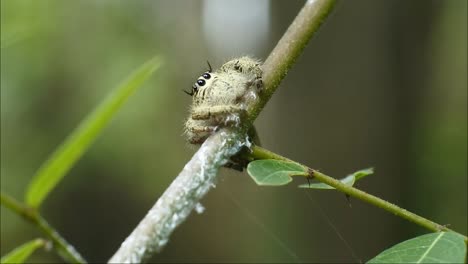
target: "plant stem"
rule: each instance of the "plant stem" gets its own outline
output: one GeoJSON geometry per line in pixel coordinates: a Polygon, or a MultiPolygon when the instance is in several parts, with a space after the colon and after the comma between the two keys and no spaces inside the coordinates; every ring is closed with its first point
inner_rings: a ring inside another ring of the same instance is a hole
{"type": "Polygon", "coordinates": [[[251,124],[254,121],[278,87],[280,83],[286,75],[306,46],[310,39],[317,30],[334,6],[335,0],[308,0],[277,44],[268,57],[262,66],[263,72],[262,80],[264,85],[264,91],[260,94],[260,98],[249,112],[249,120],[251,124]]]}
{"type": "Polygon", "coordinates": [[[87,263],[76,250],[52,227],[46,221],[37,211],[26,206],[12,197],[2,192],[0,194],[0,201],[2,205],[16,213],[21,216],[25,219],[31,222],[35,225],[51,240],[59,255],[66,261],[73,263],[87,263]]]}
{"type": "MultiPolygon", "coordinates": [[[[252,152],[247,154],[251,158],[258,160],[259,159],[272,159],[293,162],[301,165],[308,169],[311,177],[313,177],[319,181],[333,187],[338,190],[348,195],[374,205],[423,227],[434,232],[447,231],[454,231],[444,226],[420,216],[406,210],[398,206],[373,195],[367,193],[352,186],[347,185],[342,182],[311,168],[265,149],[258,146],[252,146],[252,152]]],[[[466,235],[464,240],[467,240],[466,235]]]]}

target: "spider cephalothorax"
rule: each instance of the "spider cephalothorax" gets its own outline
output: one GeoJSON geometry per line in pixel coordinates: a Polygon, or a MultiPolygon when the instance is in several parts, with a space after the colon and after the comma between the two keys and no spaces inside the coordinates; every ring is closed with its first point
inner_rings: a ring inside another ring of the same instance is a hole
{"type": "Polygon", "coordinates": [[[227,62],[214,72],[211,69],[200,76],[193,86],[191,91],[187,93],[193,97],[192,105],[189,117],[185,124],[185,133],[189,142],[193,144],[201,144],[213,132],[222,127],[233,126],[239,125],[242,119],[246,117],[247,113],[247,108],[252,101],[257,99],[257,93],[263,88],[262,79],[262,72],[259,61],[248,57],[241,57],[227,62]]]}

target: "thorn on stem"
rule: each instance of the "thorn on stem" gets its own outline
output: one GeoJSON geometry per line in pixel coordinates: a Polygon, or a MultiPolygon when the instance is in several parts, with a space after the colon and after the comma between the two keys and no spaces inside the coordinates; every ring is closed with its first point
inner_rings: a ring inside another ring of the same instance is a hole
{"type": "Polygon", "coordinates": [[[309,169],[308,172],[310,173],[306,176],[306,180],[307,178],[309,189],[310,187],[310,180],[314,178],[314,171],[313,169],[309,169]]]}
{"type": "Polygon", "coordinates": [[[439,232],[444,231],[445,231],[452,225],[450,224],[443,224],[445,225],[440,225],[438,226],[438,230],[439,232]]]}
{"type": "Polygon", "coordinates": [[[350,195],[349,194],[345,194],[345,196],[347,200],[349,207],[352,208],[351,200],[350,199],[350,195]]]}

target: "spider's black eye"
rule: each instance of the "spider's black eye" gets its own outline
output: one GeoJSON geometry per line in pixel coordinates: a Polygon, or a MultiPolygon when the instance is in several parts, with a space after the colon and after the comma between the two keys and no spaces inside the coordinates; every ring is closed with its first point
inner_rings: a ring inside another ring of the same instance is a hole
{"type": "Polygon", "coordinates": [[[199,79],[198,78],[197,83],[199,86],[204,86],[206,84],[205,80],[201,79],[199,79]]]}
{"type": "Polygon", "coordinates": [[[211,75],[209,73],[205,73],[201,76],[207,80],[211,78],[211,75]]]}

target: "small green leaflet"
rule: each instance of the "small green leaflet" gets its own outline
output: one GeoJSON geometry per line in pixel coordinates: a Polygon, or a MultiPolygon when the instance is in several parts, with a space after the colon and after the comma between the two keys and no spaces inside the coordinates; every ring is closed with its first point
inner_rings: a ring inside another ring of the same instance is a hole
{"type": "Polygon", "coordinates": [[[247,167],[247,172],[251,177],[258,185],[265,186],[277,186],[284,185],[292,181],[291,176],[305,176],[309,175],[307,168],[303,166],[296,163],[270,159],[263,160],[256,160],[249,163],[247,167]]]}
{"type": "Polygon", "coordinates": [[[42,239],[36,239],[31,241],[30,241],[16,248],[12,251],[0,259],[0,263],[4,264],[5,263],[22,263],[36,250],[44,246],[46,242],[42,239]]]}
{"type": "Polygon", "coordinates": [[[33,177],[30,183],[25,196],[26,203],[33,208],[39,207],[43,201],[81,157],[103,130],[121,107],[127,100],[162,64],[162,60],[158,57],[154,57],[137,69],[125,80],[111,92],[75,129],[55,151],[42,165],[33,177]]]}
{"type": "Polygon", "coordinates": [[[367,263],[466,263],[467,246],[462,235],[452,232],[438,232],[424,235],[402,242],[384,251],[374,258],[367,263]]]}
{"type": "MultiPolygon", "coordinates": [[[[353,186],[356,181],[374,173],[374,172],[373,168],[370,168],[366,169],[360,170],[351,174],[340,180],[343,183],[349,186],[353,186]]],[[[309,184],[305,184],[299,185],[299,188],[321,189],[335,189],[335,188],[324,183],[313,183],[309,184]]]]}

